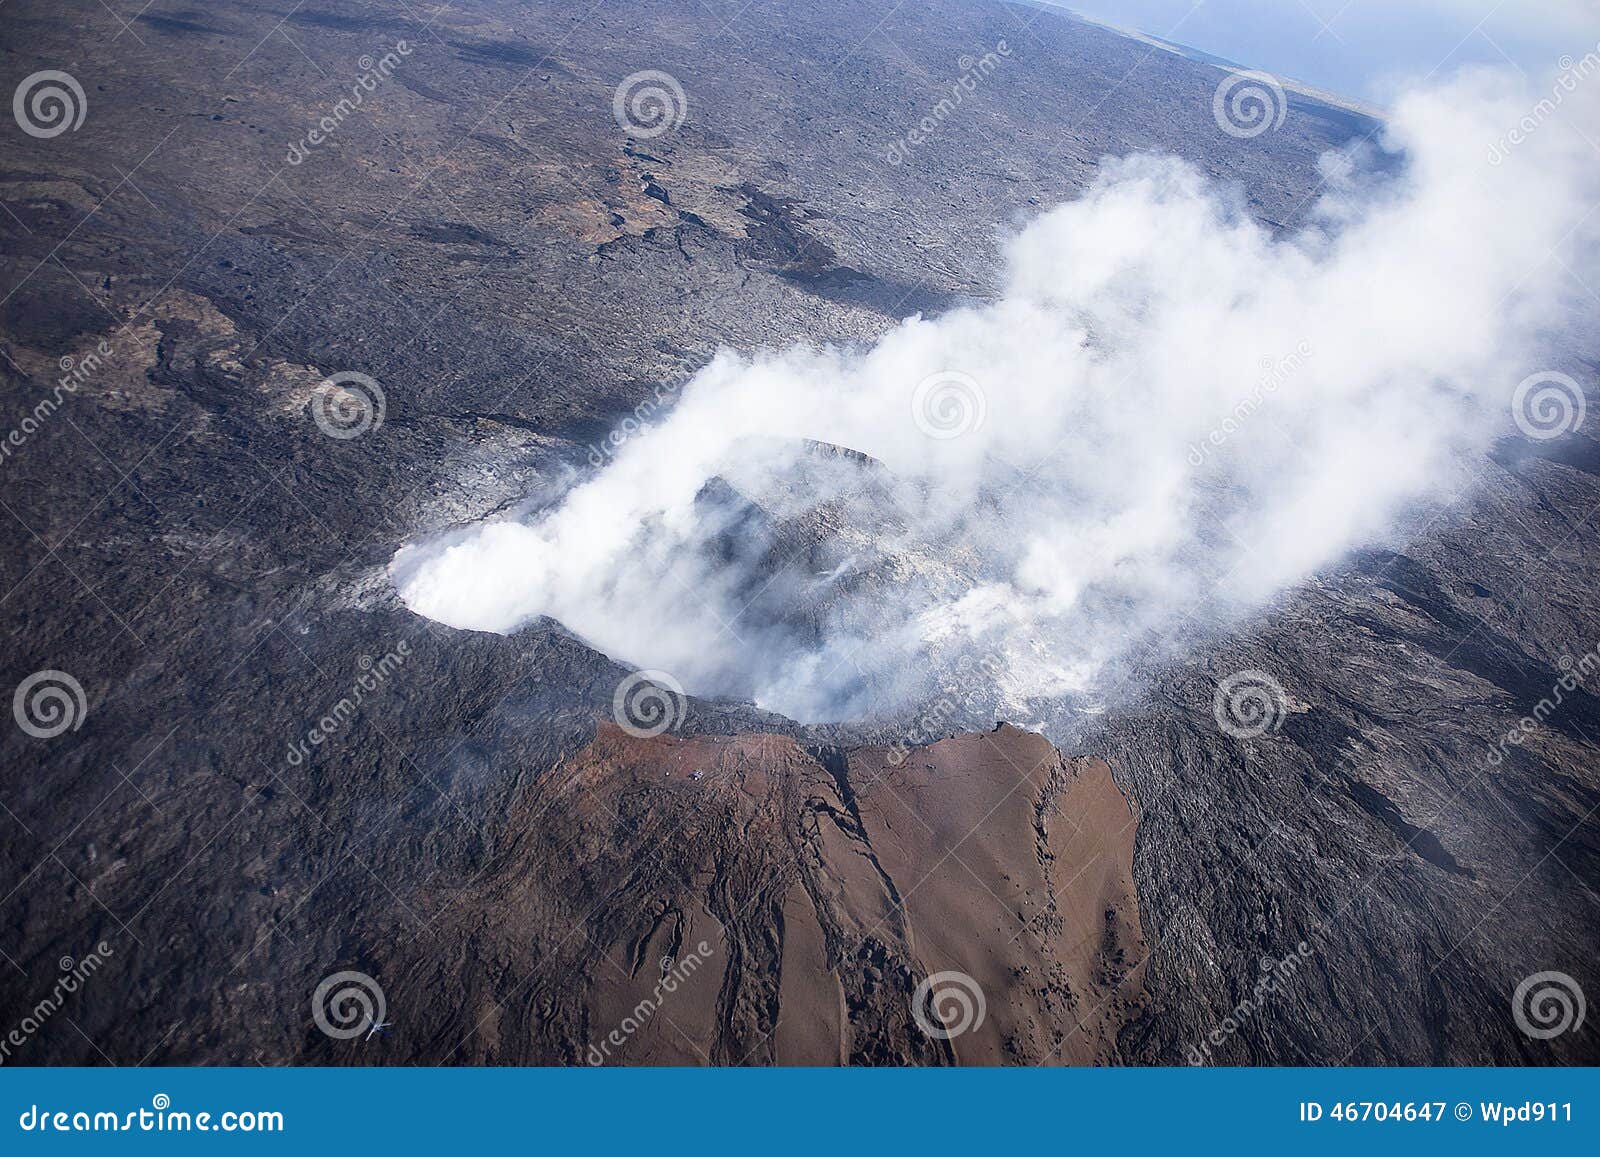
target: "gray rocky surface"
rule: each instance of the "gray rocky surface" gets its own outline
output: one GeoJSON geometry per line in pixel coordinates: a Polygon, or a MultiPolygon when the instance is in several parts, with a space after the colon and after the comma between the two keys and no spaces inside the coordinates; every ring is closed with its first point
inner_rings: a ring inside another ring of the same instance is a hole
{"type": "MultiPolygon", "coordinates": [[[[1105,154],[1164,149],[1235,185],[1261,221],[1292,227],[1307,211],[1320,152],[1376,127],[1348,111],[1297,99],[1281,131],[1250,142],[1224,136],[1210,116],[1218,70],[1034,7],[982,2],[586,4],[473,0],[437,10],[395,0],[136,5],[11,0],[0,14],[6,86],[41,68],[70,70],[89,100],[82,129],[44,140],[6,128],[0,153],[0,426],[19,429],[74,359],[108,342],[113,353],[0,467],[3,688],[45,668],[71,672],[88,697],[81,728],[49,740],[0,732],[0,1031],[21,1020],[73,960],[108,944],[107,965],[14,1055],[14,1063],[528,1063],[578,1060],[590,1029],[572,1019],[621,918],[673,893],[651,870],[687,809],[631,799],[625,821],[659,833],[561,874],[564,841],[603,838],[560,808],[527,809],[554,768],[591,741],[625,669],[548,622],[509,638],[453,631],[410,615],[387,588],[382,568],[401,542],[511,506],[554,484],[653,390],[680,386],[718,348],[869,339],[903,316],[993,294],[1005,230],[1083,188],[1105,154]],[[319,980],[347,967],[379,978],[396,1028],[362,1047],[325,1038],[309,1015],[319,980]],[[319,380],[349,369],[380,381],[388,407],[382,428],[351,441],[324,437],[308,413],[319,380]],[[681,129],[633,142],[611,116],[615,85],[652,67],[679,78],[690,103],[681,129]],[[589,936],[508,936],[507,865],[547,868],[543,902],[589,936]],[[962,70],[1004,41],[1010,54],[901,166],[884,157],[962,70]],[[285,156],[363,71],[403,38],[411,49],[376,92],[298,165],[285,156]],[[291,746],[403,642],[405,662],[307,759],[291,746]]],[[[1600,448],[1581,433],[1540,447],[1508,441],[1478,471],[1478,485],[1395,543],[1357,555],[1282,598],[1245,633],[1156,676],[1142,697],[1049,732],[1072,754],[1102,756],[1141,815],[1132,860],[1145,943],[1144,996],[1102,1059],[1179,1064],[1249,996],[1263,960],[1310,950],[1283,988],[1212,1049],[1216,1063],[1595,1063],[1596,1024],[1545,1042],[1517,1030],[1509,998],[1525,975],[1558,968],[1600,994],[1600,708],[1592,682],[1495,767],[1487,753],[1600,639],[1600,448]],[[1244,741],[1219,732],[1210,706],[1218,679],[1246,667],[1273,672],[1293,701],[1279,730],[1244,741]]],[[[817,745],[894,741],[904,724],[806,730],[737,702],[692,702],[684,733],[774,732],[817,745]]],[[[861,1003],[858,1059],[952,1059],[909,1040],[898,1002],[861,1003]]],[[[746,908],[764,875],[718,874],[707,905],[746,908]]],[[[851,992],[884,971],[868,954],[833,961],[851,992]]],[[[760,849],[751,833],[707,831],[697,848],[760,849]]],[[[737,1038],[753,1045],[773,1026],[754,1013],[737,1038]]],[[[723,1046],[716,1059],[774,1058],[723,1046]]]]}

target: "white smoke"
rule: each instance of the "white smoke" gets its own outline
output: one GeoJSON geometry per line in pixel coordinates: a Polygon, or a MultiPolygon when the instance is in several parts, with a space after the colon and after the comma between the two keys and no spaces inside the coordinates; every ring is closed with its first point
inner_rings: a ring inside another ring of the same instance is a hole
{"type": "Polygon", "coordinates": [[[1140,654],[1230,622],[1351,548],[1384,536],[1403,512],[1456,493],[1472,456],[1509,425],[1506,403],[1519,380],[1540,369],[1543,334],[1576,287],[1557,265],[1592,273],[1600,166],[1583,136],[1595,128],[1595,93],[1569,94],[1561,111],[1493,165],[1488,154],[1535,99],[1501,74],[1474,73],[1400,101],[1385,135],[1386,171],[1366,173],[1354,157],[1334,158],[1313,227],[1275,237],[1190,166],[1166,156],[1137,156],[1107,165],[1093,188],[1035,221],[1009,245],[1004,296],[990,305],[904,321],[869,348],[717,354],[658,423],[623,444],[613,460],[546,509],[404,547],[391,565],[398,591],[415,612],[460,628],[507,632],[547,614],[616,659],[673,673],[691,693],[740,695],[805,721],[888,714],[908,704],[943,667],[976,656],[1013,699],[1099,694],[1140,654]],[[882,466],[818,448],[807,439],[861,452],[882,466]]]}

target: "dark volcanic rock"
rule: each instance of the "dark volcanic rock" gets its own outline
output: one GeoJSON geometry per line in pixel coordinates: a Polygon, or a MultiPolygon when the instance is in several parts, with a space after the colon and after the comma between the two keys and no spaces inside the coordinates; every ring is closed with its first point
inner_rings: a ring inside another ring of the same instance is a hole
{"type": "MultiPolygon", "coordinates": [[[[733,701],[691,701],[675,736],[645,743],[598,730],[625,671],[548,622],[509,638],[446,630],[400,608],[381,570],[398,543],[512,506],[563,480],[622,415],[695,372],[717,348],[869,340],[902,315],[992,293],[1002,228],[1083,188],[1107,153],[1164,148],[1240,189],[1259,219],[1290,228],[1309,207],[1320,151],[1376,127],[1348,111],[1298,100],[1280,132],[1246,143],[1218,133],[1210,115],[1217,70],[1035,7],[977,2],[573,6],[536,0],[470,0],[431,12],[337,0],[295,10],[250,0],[217,13],[157,2],[122,36],[110,12],[9,0],[0,27],[11,79],[67,68],[88,95],[82,128],[43,140],[6,123],[0,167],[0,427],[9,434],[0,468],[0,605],[7,693],[40,670],[69,673],[86,697],[78,728],[44,740],[8,724],[0,738],[0,1032],[18,1024],[73,962],[106,948],[100,969],[7,1062],[581,1062],[702,938],[711,964],[607,1061],[1182,1062],[1203,1042],[1217,1063],[1596,1062],[1594,1028],[1539,1042],[1516,1029],[1510,995],[1526,975],[1560,969],[1600,993],[1600,758],[1593,649],[1600,643],[1600,487],[1590,440],[1501,447],[1471,492],[1387,552],[1356,557],[1286,597],[1249,633],[1156,678],[1142,702],[1052,728],[1072,759],[1013,729],[959,738],[884,769],[904,725],[808,730],[733,701]],[[910,995],[932,969],[967,971],[988,995],[986,1026],[947,1044],[911,1027],[910,995]],[[311,1015],[319,981],[361,970],[383,987],[392,1029],[371,1041],[330,1039],[311,1015]],[[1282,726],[1249,740],[1222,733],[1211,714],[1216,681],[1245,668],[1273,673],[1291,698],[1282,726]],[[616,84],[645,68],[670,71],[689,96],[681,128],[637,143],[612,118],[616,84]],[[385,420],[360,438],[332,438],[312,420],[321,380],[351,370],[380,384],[385,420]],[[884,158],[975,54],[1011,52],[936,137],[896,165],[884,158]],[[402,38],[410,51],[298,164],[287,158],[402,38]],[[1543,711],[1569,665],[1584,686],[1543,711]],[[1537,712],[1523,743],[1501,740],[1537,712]]],[[[925,743],[975,722],[932,711],[910,734],[925,743]]]]}

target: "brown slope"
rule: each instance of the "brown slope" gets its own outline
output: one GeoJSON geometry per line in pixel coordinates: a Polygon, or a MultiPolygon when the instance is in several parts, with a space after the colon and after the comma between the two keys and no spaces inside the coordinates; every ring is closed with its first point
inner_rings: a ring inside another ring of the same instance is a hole
{"type": "MultiPolygon", "coordinates": [[[[475,944],[474,954],[508,959],[512,974],[529,967],[555,974],[580,961],[581,983],[529,980],[526,999],[491,1001],[493,1029],[473,1035],[470,1060],[542,1059],[631,1064],[1094,1063],[1115,1060],[1115,1031],[1142,1002],[1143,941],[1131,879],[1135,817],[1102,761],[1063,759],[1043,738],[1008,727],[919,748],[898,768],[887,748],[805,750],[787,737],[761,735],[634,738],[607,723],[594,739],[512,807],[527,834],[456,911],[477,927],[441,930],[475,944]],[[912,998],[923,977],[950,969],[969,975],[982,993],[983,1021],[945,1042],[922,1031],[912,1015],[912,998]]],[[[451,1024],[442,1035],[460,1037],[470,1025],[451,1024]]]]}

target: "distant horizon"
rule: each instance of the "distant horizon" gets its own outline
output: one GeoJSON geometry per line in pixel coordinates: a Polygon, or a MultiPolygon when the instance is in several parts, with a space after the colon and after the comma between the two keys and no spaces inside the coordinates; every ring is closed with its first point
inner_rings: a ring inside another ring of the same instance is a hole
{"type": "Polygon", "coordinates": [[[1533,0],[1515,8],[1495,0],[1311,0],[1289,5],[1241,0],[1033,0],[1095,22],[1167,41],[1177,46],[1382,108],[1405,85],[1468,64],[1508,65],[1532,77],[1555,73],[1563,56],[1577,57],[1596,50],[1600,37],[1600,10],[1579,0],[1533,0]]]}

